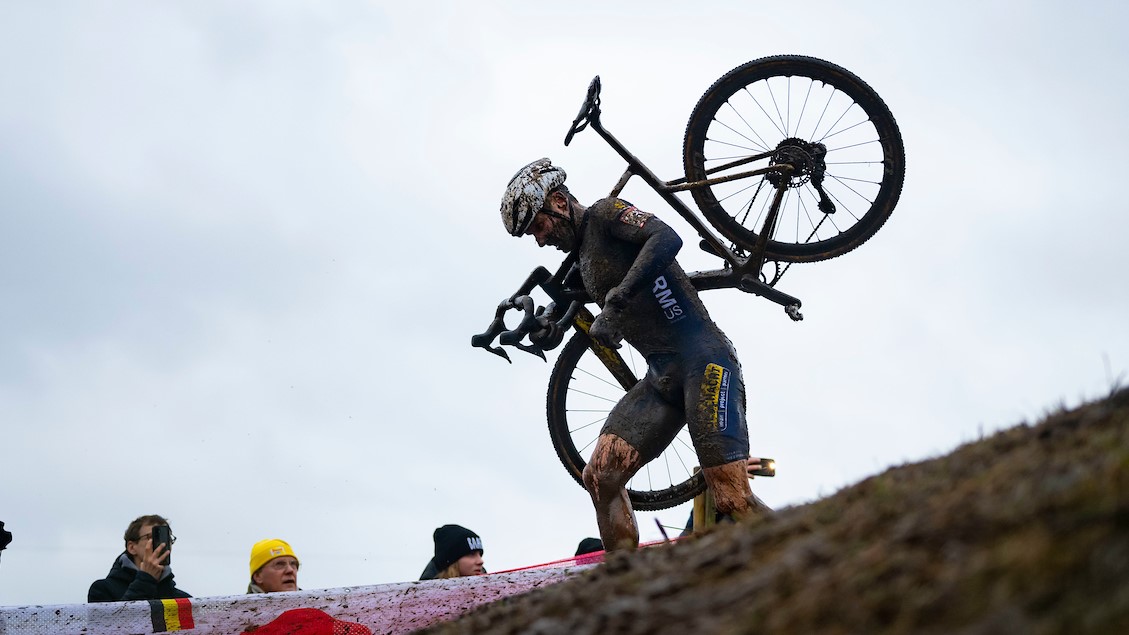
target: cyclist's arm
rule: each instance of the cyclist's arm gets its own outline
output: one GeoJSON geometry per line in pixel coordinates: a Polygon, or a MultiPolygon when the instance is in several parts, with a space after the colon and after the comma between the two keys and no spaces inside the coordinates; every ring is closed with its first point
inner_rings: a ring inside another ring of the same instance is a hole
{"type": "Polygon", "coordinates": [[[655,216],[629,207],[618,214],[611,224],[613,237],[640,246],[639,252],[623,279],[616,287],[609,291],[606,301],[613,303],[625,303],[627,299],[633,297],[650,284],[675,262],[676,256],[682,246],[682,240],[672,228],[655,216]],[[624,214],[631,215],[624,220],[624,214]]]}

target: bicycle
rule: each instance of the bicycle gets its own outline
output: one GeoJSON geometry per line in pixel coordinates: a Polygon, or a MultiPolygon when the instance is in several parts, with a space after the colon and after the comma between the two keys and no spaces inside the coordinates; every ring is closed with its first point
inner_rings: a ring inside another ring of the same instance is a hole
{"type": "MultiPolygon", "coordinates": [[[[831,259],[857,248],[877,232],[893,212],[904,180],[904,149],[896,121],[878,94],[854,74],[830,62],[806,56],[782,55],[757,59],[732,69],[712,84],[693,108],[686,128],[683,147],[685,177],[663,182],[601,125],[600,77],[592,79],[584,102],[563,143],[568,146],[576,133],[590,127],[629,164],[609,195],[617,197],[631,178],[637,175],[699,233],[701,249],[723,260],[721,268],[688,274],[696,290],[736,288],[780,304],[793,321],[803,320],[800,300],[775,288],[791,264],[831,259]],[[675,194],[688,191],[706,222],[732,243],[728,246],[675,194]]],[[[511,346],[546,359],[545,352],[557,347],[571,328],[575,331],[558,356],[549,380],[546,407],[550,437],[563,466],[580,485],[586,461],[580,454],[594,444],[606,413],[645,372],[646,362],[625,342],[619,351],[601,346],[586,334],[594,318],[578,272],[575,251],[552,274],[544,267],[535,268],[515,293],[500,303],[488,330],[472,337],[471,343],[511,361],[503,346],[511,346]],[[511,309],[525,313],[514,329],[507,329],[503,318],[511,309]],[[539,287],[553,302],[538,308],[530,293],[539,287]]],[[[696,456],[685,427],[662,454],[642,468],[627,485],[635,510],[662,510],[689,500],[706,489],[704,477],[683,459],[683,451],[696,456]]]]}

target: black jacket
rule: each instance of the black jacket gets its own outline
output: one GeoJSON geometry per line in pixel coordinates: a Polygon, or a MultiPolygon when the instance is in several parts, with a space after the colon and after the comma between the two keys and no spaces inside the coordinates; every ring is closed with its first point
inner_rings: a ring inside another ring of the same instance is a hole
{"type": "Polygon", "coordinates": [[[419,579],[420,580],[428,580],[435,579],[437,575],[441,572],[437,567],[433,557],[427,564],[419,579]]]}
{"type": "Polygon", "coordinates": [[[159,582],[146,572],[138,570],[127,553],[123,552],[114,563],[107,577],[92,583],[88,592],[88,602],[103,602],[181,598],[191,597],[188,593],[175,587],[174,576],[166,566],[166,573],[159,582]]]}

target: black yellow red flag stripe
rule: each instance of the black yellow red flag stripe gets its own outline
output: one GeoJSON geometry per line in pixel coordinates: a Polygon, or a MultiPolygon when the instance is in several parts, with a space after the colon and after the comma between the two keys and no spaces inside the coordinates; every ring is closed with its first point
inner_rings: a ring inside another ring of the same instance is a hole
{"type": "Polygon", "coordinates": [[[177,598],[175,599],[150,600],[151,614],[154,633],[167,632],[194,629],[191,601],[186,598],[177,598]]]}

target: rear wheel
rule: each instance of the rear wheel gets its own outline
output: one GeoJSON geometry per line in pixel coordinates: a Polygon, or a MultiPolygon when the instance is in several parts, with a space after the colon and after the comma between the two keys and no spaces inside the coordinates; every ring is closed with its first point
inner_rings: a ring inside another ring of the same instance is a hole
{"type": "MultiPolygon", "coordinates": [[[[778,56],[762,58],[737,67],[715,82],[697,103],[688,122],[684,143],[684,165],[689,183],[764,167],[772,163],[788,163],[793,166],[774,232],[768,237],[766,259],[788,262],[810,262],[831,258],[850,251],[869,239],[886,222],[898,200],[904,179],[904,150],[900,132],[890,111],[875,91],[851,72],[823,60],[801,56],[778,56]],[[770,158],[729,168],[724,166],[766,152],[770,158]]],[[[751,251],[775,191],[776,172],[692,189],[693,198],[709,222],[740,248],[751,251]]]]}
{"type": "MultiPolygon", "coordinates": [[[[605,360],[593,352],[588,334],[577,331],[568,341],[557,360],[550,379],[547,397],[547,413],[550,436],[558,456],[569,474],[583,487],[582,474],[608,414],[629,388],[646,374],[646,363],[642,356],[625,342],[618,351],[603,349],[605,360]]],[[[663,453],[642,468],[628,483],[628,493],[634,509],[642,511],[664,509],[686,502],[705,490],[704,476],[693,471],[698,459],[687,429],[685,425],[663,453]]]]}

